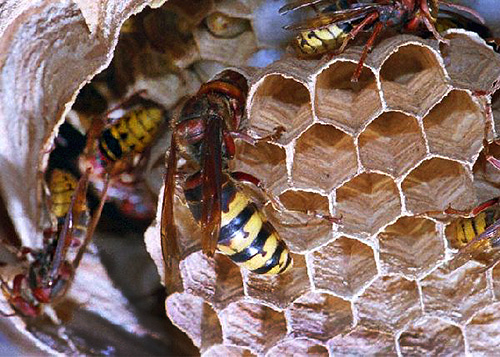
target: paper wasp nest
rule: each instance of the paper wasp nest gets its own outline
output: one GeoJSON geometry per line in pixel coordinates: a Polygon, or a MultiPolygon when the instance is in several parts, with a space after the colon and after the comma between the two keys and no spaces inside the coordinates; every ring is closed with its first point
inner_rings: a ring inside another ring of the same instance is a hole
{"type": "MultiPolygon", "coordinates": [[[[500,174],[487,164],[483,154],[483,139],[497,137],[500,123],[500,96],[477,96],[477,91],[487,91],[500,75],[500,59],[478,36],[457,30],[449,33],[450,47],[412,36],[398,36],[381,41],[369,56],[357,86],[349,82],[362,48],[354,46],[332,60],[308,61],[286,58],[260,70],[241,70],[250,80],[246,127],[257,136],[269,135],[278,125],[287,129],[277,143],[260,143],[254,147],[239,142],[232,169],[249,172],[262,180],[267,191],[280,199],[288,211],[278,212],[268,203],[263,209],[293,253],[294,267],[283,276],[265,277],[241,271],[222,254],[210,260],[199,251],[198,233],[188,209],[178,200],[176,206],[183,258],[165,304],[168,317],[191,338],[204,356],[308,354],[434,354],[493,353],[498,347],[497,337],[500,332],[500,266],[484,274],[471,274],[478,264],[473,261],[452,272],[446,269],[446,262],[453,252],[446,237],[446,223],[420,214],[427,211],[471,208],[486,199],[500,195],[497,185],[500,174]],[[303,212],[308,211],[342,217],[342,223],[337,226],[303,212]],[[486,106],[491,103],[493,109],[491,117],[486,106]]],[[[36,218],[39,181],[55,126],[73,103],[76,91],[110,63],[122,21],[146,6],[146,1],[103,1],[89,5],[85,2],[11,2],[0,16],[0,30],[2,34],[0,122],[5,140],[0,141],[2,156],[0,182],[6,205],[24,245],[41,246],[41,232],[36,218]]],[[[205,31],[195,31],[197,53],[188,52],[177,64],[182,68],[203,58],[234,67],[260,47],[250,31],[240,49],[236,43],[212,39],[205,31]]],[[[146,232],[146,243],[159,271],[163,274],[158,225],[154,225],[146,232]]],[[[223,1],[218,3],[244,18],[251,18],[252,1],[239,1],[233,8],[223,1]]],[[[112,323],[126,325],[127,330],[148,336],[136,321],[110,319],[112,323]]],[[[118,292],[103,310],[128,311],[118,292]]],[[[67,342],[27,335],[47,350],[67,342]]],[[[168,98],[166,87],[156,83],[149,88],[157,100],[168,98]]],[[[184,90],[183,94],[193,93],[201,82],[187,78],[192,87],[184,90]]],[[[25,328],[20,319],[11,319],[20,332],[25,328]]],[[[89,299],[81,303],[99,307],[99,301],[89,299]]],[[[106,273],[100,272],[95,279],[106,282],[106,273]]],[[[500,158],[500,150],[491,145],[491,152],[500,158]]],[[[97,350],[77,348],[82,353],[91,353],[97,350]]],[[[91,276],[92,268],[81,275],[91,276]]],[[[146,79],[138,85],[150,86],[146,79]]],[[[114,290],[110,283],[105,292],[114,290]]]]}
{"type": "MultiPolygon", "coordinates": [[[[179,283],[166,301],[167,313],[174,323],[188,334],[204,355],[281,355],[285,353],[310,354],[433,354],[466,353],[492,353],[498,346],[500,315],[492,310],[499,304],[494,296],[499,267],[487,274],[473,274],[478,264],[472,261],[454,271],[447,269],[446,262],[453,252],[446,236],[446,223],[423,215],[426,211],[443,211],[448,207],[466,210],[500,193],[495,186],[499,174],[487,164],[482,153],[485,135],[491,140],[497,129],[487,108],[491,98],[477,95],[479,90],[487,90],[500,75],[500,58],[476,36],[457,32],[447,35],[451,42],[449,47],[411,36],[400,36],[382,41],[369,57],[358,84],[352,85],[350,80],[361,48],[354,48],[331,60],[303,61],[289,58],[276,62],[252,76],[247,112],[249,130],[258,136],[270,135],[278,125],[287,129],[277,143],[261,143],[255,147],[240,142],[233,169],[253,173],[263,181],[268,191],[280,199],[288,211],[278,212],[268,203],[266,213],[294,254],[294,265],[290,272],[276,277],[265,277],[241,271],[225,257],[206,258],[189,238],[182,238],[183,258],[180,264],[179,283]],[[304,211],[325,213],[343,217],[340,226],[308,216],[304,211]]],[[[162,265],[157,241],[158,227],[152,227],[145,237],[162,272],[162,265]]],[[[183,235],[193,231],[192,222],[179,227],[183,235]]],[[[189,210],[178,203],[178,210],[189,210]]]]}

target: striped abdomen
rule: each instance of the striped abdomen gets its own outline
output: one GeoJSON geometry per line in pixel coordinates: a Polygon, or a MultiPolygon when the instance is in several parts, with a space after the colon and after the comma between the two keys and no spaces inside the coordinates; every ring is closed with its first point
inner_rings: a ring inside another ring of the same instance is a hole
{"type": "MultiPolygon", "coordinates": [[[[248,196],[239,189],[228,175],[224,173],[223,178],[221,205],[221,226],[218,244],[219,251],[228,256],[236,263],[255,273],[262,274],[279,274],[285,272],[291,265],[292,259],[286,245],[274,228],[265,218],[248,196]]],[[[201,182],[199,172],[186,180],[185,196],[194,217],[198,222],[201,218],[201,182]]]]}
{"type": "MultiPolygon", "coordinates": [[[[58,225],[62,226],[63,225],[69,210],[73,196],[75,193],[78,183],[78,179],[70,172],[60,169],[53,169],[50,174],[48,185],[50,196],[50,213],[56,218],[58,225]]],[[[86,225],[90,218],[89,210],[86,204],[80,207],[74,207],[74,209],[82,212],[82,216],[78,222],[74,222],[75,226],[75,236],[78,236],[82,232],[86,232],[86,225]]]]}
{"type": "Polygon", "coordinates": [[[331,25],[325,28],[301,32],[297,35],[295,45],[300,55],[309,56],[320,55],[339,48],[353,27],[348,23],[338,25],[331,25]]]}
{"type": "Polygon", "coordinates": [[[163,109],[152,107],[150,108],[143,108],[129,111],[122,117],[109,127],[103,131],[99,140],[99,148],[102,154],[110,161],[116,161],[133,152],[139,154],[143,152],[153,141],[163,120],[163,109]]]}
{"type": "Polygon", "coordinates": [[[456,240],[457,248],[461,248],[468,244],[472,239],[481,234],[489,227],[499,219],[500,219],[500,212],[499,207],[495,206],[485,210],[477,214],[476,216],[468,218],[463,218],[459,219],[456,223],[456,240]]]}
{"type": "Polygon", "coordinates": [[[53,169],[50,175],[48,186],[50,194],[51,206],[50,204],[51,214],[59,221],[63,221],[69,209],[73,195],[76,189],[78,183],[78,179],[75,176],[68,172],[60,169],[53,169]]]}
{"type": "MultiPolygon", "coordinates": [[[[320,28],[312,30],[302,31],[297,35],[295,42],[295,47],[299,55],[307,57],[312,56],[321,55],[340,48],[343,42],[353,27],[350,23],[346,22],[347,23],[336,24],[332,24],[324,28],[320,28]]],[[[331,2],[327,7],[323,9],[322,13],[326,14],[341,10],[349,9],[350,5],[349,1],[343,0],[337,0],[331,2]]]]}

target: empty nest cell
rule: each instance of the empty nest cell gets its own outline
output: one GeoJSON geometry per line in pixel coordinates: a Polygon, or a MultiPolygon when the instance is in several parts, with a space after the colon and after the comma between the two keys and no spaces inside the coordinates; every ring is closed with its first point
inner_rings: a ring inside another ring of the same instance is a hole
{"type": "Polygon", "coordinates": [[[359,143],[360,159],[363,166],[368,169],[379,170],[388,174],[394,177],[398,177],[412,168],[425,157],[426,153],[425,141],[417,120],[413,117],[397,112],[385,112],[372,122],[368,126],[359,136],[359,143]]]}
{"type": "Polygon", "coordinates": [[[326,219],[318,217],[322,215],[329,215],[329,209],[328,198],[320,194],[316,193],[299,190],[287,190],[278,197],[285,209],[277,211],[270,205],[266,206],[266,213],[270,217],[280,236],[284,238],[291,250],[295,252],[306,252],[325,243],[332,238],[332,224],[326,219]]]}
{"type": "Polygon", "coordinates": [[[370,328],[377,329],[382,331],[393,332],[401,328],[411,321],[416,319],[421,315],[421,311],[419,294],[416,282],[407,280],[403,278],[395,276],[385,276],[379,278],[372,283],[354,303],[354,305],[358,312],[358,316],[360,325],[370,328]]]}
{"type": "Polygon", "coordinates": [[[291,211],[307,213],[308,215],[317,214],[328,214],[329,209],[328,198],[318,193],[299,190],[287,190],[280,195],[279,199],[286,209],[291,211]]]}
{"type": "Polygon", "coordinates": [[[336,356],[396,356],[397,354],[393,335],[376,329],[369,329],[359,325],[346,335],[339,335],[332,339],[328,343],[331,355],[336,356]]]}
{"type": "Polygon", "coordinates": [[[377,268],[373,254],[372,248],[356,240],[342,237],[310,254],[310,264],[312,268],[312,277],[315,289],[322,289],[331,291],[337,295],[350,299],[357,295],[362,288],[377,275],[377,268]]]}
{"type": "Polygon", "coordinates": [[[283,127],[285,131],[278,141],[284,144],[289,142],[310,125],[313,121],[311,100],[309,91],[303,84],[293,79],[287,78],[276,74],[267,76],[262,80],[252,98],[249,99],[250,105],[249,125],[259,136],[266,136],[274,133],[276,128],[283,127]]]}
{"type": "Polygon", "coordinates": [[[459,88],[465,88],[474,91],[480,90],[484,91],[488,91],[491,87],[493,83],[500,75],[500,57],[496,55],[492,48],[484,43],[484,40],[479,38],[476,34],[468,34],[450,33],[445,37],[450,41],[450,45],[440,44],[440,51],[442,56],[448,73],[454,87],[459,88]]]}
{"type": "Polygon", "coordinates": [[[433,210],[443,211],[450,206],[460,210],[467,209],[474,206],[476,202],[472,181],[463,166],[457,162],[439,158],[433,158],[423,162],[408,175],[402,183],[402,188],[406,202],[406,206],[409,211],[415,214],[433,210]]]}
{"type": "Polygon", "coordinates": [[[282,148],[269,142],[258,141],[254,146],[241,140],[236,140],[236,149],[235,160],[231,160],[230,164],[232,171],[241,171],[252,174],[260,180],[267,191],[274,192],[280,190],[286,185],[287,180],[286,157],[285,150],[282,148]]]}
{"type": "Polygon", "coordinates": [[[310,189],[317,189],[328,192],[356,173],[358,164],[357,165],[356,151],[352,137],[344,133],[330,125],[324,125],[316,124],[311,127],[297,139],[293,161],[292,170],[292,180],[296,187],[310,189]]]}
{"type": "Polygon", "coordinates": [[[444,243],[433,221],[427,219],[415,217],[402,217],[393,224],[385,228],[383,232],[378,235],[380,251],[380,258],[383,272],[393,274],[402,274],[407,277],[416,279],[436,265],[440,259],[444,258],[444,243]]]}
{"type": "Polygon", "coordinates": [[[316,114],[320,120],[340,127],[349,132],[354,133],[359,132],[368,121],[382,109],[382,104],[378,88],[376,84],[375,77],[371,70],[365,67],[358,82],[354,85],[350,79],[356,67],[355,63],[343,61],[336,61],[318,75],[315,90],[316,95],[315,100],[315,104],[316,114]]]}
{"type": "Polygon", "coordinates": [[[399,337],[398,342],[403,356],[421,356],[425,355],[440,356],[463,356],[465,352],[465,346],[464,337],[459,327],[446,323],[436,318],[429,317],[425,317],[409,325],[399,337]]]}
{"type": "Polygon", "coordinates": [[[247,348],[257,354],[262,354],[277,344],[286,335],[286,324],[284,315],[269,308],[264,306],[252,303],[240,301],[229,305],[227,308],[220,312],[220,316],[222,327],[224,340],[224,344],[247,348]]]}
{"type": "Polygon", "coordinates": [[[286,312],[287,318],[291,331],[291,336],[296,337],[308,337],[322,341],[326,341],[331,338],[350,329],[353,322],[353,317],[350,302],[325,293],[309,292],[296,300],[286,312]]]}
{"type": "Polygon", "coordinates": [[[220,322],[215,312],[202,298],[186,293],[175,293],[167,297],[165,306],[167,315],[174,324],[183,331],[191,338],[193,342],[202,352],[213,345],[222,343],[222,334],[220,322]]]}
{"type": "Polygon", "coordinates": [[[381,79],[383,96],[389,109],[396,110],[400,110],[414,115],[421,116],[425,114],[439,99],[441,99],[448,89],[445,80],[444,72],[434,53],[429,48],[413,44],[409,44],[400,47],[386,59],[381,68],[381,79]]]}
{"type": "Polygon", "coordinates": [[[481,310],[479,310],[477,314],[465,327],[465,335],[469,345],[469,352],[473,355],[483,355],[485,356],[498,354],[498,349],[499,345],[498,338],[500,334],[500,302],[490,303],[490,304],[481,310]]]}
{"type": "Polygon", "coordinates": [[[380,228],[387,224],[401,214],[401,205],[399,193],[395,182],[389,177],[385,175],[373,173],[364,173],[348,181],[336,191],[336,213],[342,216],[342,220],[339,230],[353,234],[360,234],[367,233],[370,235],[377,233],[380,228]]]}
{"type": "Polygon", "coordinates": [[[256,300],[261,301],[269,305],[274,306],[278,309],[284,309],[297,298],[311,288],[306,268],[305,257],[298,255],[293,255],[293,265],[291,269],[284,274],[271,276],[267,276],[256,274],[246,271],[243,272],[246,295],[256,300]]]}
{"type": "Polygon", "coordinates": [[[224,308],[230,303],[238,300],[243,297],[243,283],[239,268],[225,256],[221,254],[217,254],[212,258],[208,258],[203,252],[199,251],[190,255],[180,263],[180,268],[183,285],[186,292],[200,297],[211,304],[215,309],[219,310],[224,308]]]}
{"type": "Polygon", "coordinates": [[[434,271],[420,282],[422,289],[422,297],[424,308],[424,312],[429,315],[452,320],[458,323],[463,323],[470,319],[478,310],[488,305],[491,301],[491,294],[488,289],[485,274],[478,274],[477,270],[478,266],[477,263],[470,262],[454,270],[450,270],[448,266],[442,266],[434,271]]]}
{"type": "Polygon", "coordinates": [[[435,106],[423,120],[425,132],[428,140],[429,146],[431,152],[459,160],[472,162],[482,147],[482,142],[484,138],[485,128],[485,119],[481,112],[480,108],[473,102],[469,94],[464,91],[454,90],[449,93],[440,103],[435,106]]]}

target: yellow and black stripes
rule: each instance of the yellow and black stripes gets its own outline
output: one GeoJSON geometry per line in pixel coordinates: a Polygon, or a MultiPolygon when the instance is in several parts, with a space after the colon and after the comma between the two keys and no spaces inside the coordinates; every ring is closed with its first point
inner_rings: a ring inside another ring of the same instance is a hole
{"type": "Polygon", "coordinates": [[[65,217],[68,212],[72,198],[78,184],[78,180],[74,175],[67,171],[60,169],[55,169],[51,171],[48,185],[49,187],[51,207],[51,214],[55,216],[58,221],[64,220],[65,217]]]}
{"type": "Polygon", "coordinates": [[[156,107],[150,107],[130,111],[120,118],[113,124],[104,130],[99,139],[99,148],[102,154],[109,160],[113,162],[119,160],[130,153],[142,153],[153,141],[163,120],[163,110],[156,107]]]}
{"type": "MultiPolygon", "coordinates": [[[[281,274],[291,266],[292,260],[287,247],[274,228],[259,211],[257,207],[246,194],[239,189],[228,175],[224,173],[221,195],[221,226],[218,244],[219,251],[226,255],[236,263],[255,273],[262,274],[281,274]]],[[[189,178],[186,183],[185,195],[193,215],[195,219],[200,220],[201,214],[201,186],[198,173],[189,178]]]]}
{"type": "Polygon", "coordinates": [[[456,240],[457,248],[461,248],[466,245],[476,237],[481,234],[489,227],[497,221],[500,217],[500,212],[499,207],[495,206],[487,209],[479,213],[473,217],[459,219],[456,225],[456,240]]]}
{"type": "Polygon", "coordinates": [[[301,32],[297,35],[295,45],[296,49],[303,55],[308,56],[320,55],[332,50],[339,49],[348,34],[352,30],[352,26],[348,23],[339,25],[332,25],[325,28],[301,32]]]}
{"type": "MultiPolygon", "coordinates": [[[[295,39],[294,46],[299,56],[307,57],[312,56],[322,55],[333,50],[339,49],[350,32],[353,28],[352,21],[336,24],[334,23],[328,26],[314,29],[309,29],[304,31],[300,31],[295,39]]],[[[341,10],[349,9],[350,5],[349,1],[343,0],[337,0],[332,2],[321,11],[322,14],[327,14],[341,10]]]]}
{"type": "MultiPolygon", "coordinates": [[[[50,210],[52,215],[56,218],[58,225],[62,226],[63,225],[69,210],[74,194],[75,196],[78,183],[78,178],[68,171],[56,168],[51,171],[48,184],[50,196],[50,210]]],[[[75,236],[80,236],[86,232],[87,228],[87,224],[90,219],[90,214],[85,200],[82,205],[73,209],[82,213],[79,221],[74,223],[74,228],[75,236]]]]}

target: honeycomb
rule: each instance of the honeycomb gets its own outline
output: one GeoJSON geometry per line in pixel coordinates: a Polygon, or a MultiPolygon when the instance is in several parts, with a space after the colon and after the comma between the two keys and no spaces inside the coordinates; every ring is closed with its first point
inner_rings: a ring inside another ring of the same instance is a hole
{"type": "MultiPolygon", "coordinates": [[[[247,187],[289,247],[295,260],[292,270],[280,276],[266,277],[240,270],[224,255],[208,258],[200,252],[199,231],[178,189],[175,203],[182,257],[167,283],[166,315],[191,338],[203,356],[354,355],[476,354],[493,355],[499,348],[500,265],[478,275],[479,263],[473,260],[453,271],[447,263],[456,251],[448,236],[449,218],[426,215],[427,211],[441,211],[447,208],[466,209],[500,194],[497,184],[500,174],[485,161],[483,139],[497,138],[500,127],[500,92],[482,96],[474,93],[489,90],[500,74],[500,58],[475,34],[453,29],[447,35],[449,46],[411,36],[396,36],[379,42],[367,59],[358,84],[349,82],[362,49],[354,45],[339,57],[300,61],[289,56],[262,68],[238,68],[251,81],[244,128],[257,137],[272,134],[279,125],[286,130],[276,142],[260,142],[254,146],[238,141],[236,158],[231,162],[231,170],[246,171],[261,179],[268,194],[280,201],[286,210],[277,210],[260,191],[247,187]],[[341,224],[333,224],[306,212],[342,217],[341,224]]],[[[257,24],[267,5],[276,13],[279,3],[256,0],[228,1],[189,1],[193,24],[199,23],[207,12],[218,10],[250,21],[253,28],[237,40],[214,37],[202,26],[193,26],[193,38],[172,58],[146,53],[153,65],[142,73],[134,72],[145,59],[135,55],[135,48],[117,44],[119,28],[126,18],[146,7],[148,0],[101,0],[92,4],[80,0],[36,3],[8,0],[7,10],[0,15],[0,44],[6,49],[0,57],[0,86],[5,94],[0,101],[0,127],[5,139],[0,141],[2,153],[0,184],[10,216],[24,245],[41,245],[36,209],[37,170],[43,169],[51,141],[79,88],[110,63],[112,56],[131,55],[131,63],[115,61],[125,75],[122,81],[136,80],[132,91],[147,87],[152,98],[170,108],[223,67],[240,67],[261,50],[276,45],[265,42],[257,24]],[[172,60],[172,66],[163,67],[165,59],[172,60]]],[[[76,281],[70,293],[83,308],[64,321],[65,335],[60,335],[61,328],[51,325],[52,332],[12,319],[18,331],[31,330],[26,338],[48,353],[104,353],[164,351],[165,345],[157,342],[178,337],[143,329],[121,292],[112,283],[94,251],[79,269],[83,284],[76,281]],[[101,293],[88,289],[98,280],[101,293]],[[106,336],[92,336],[106,327],[106,336]]],[[[164,272],[159,243],[159,228],[157,223],[146,232],[146,245],[163,279],[164,272]]],[[[140,275],[157,275],[132,266],[133,257],[125,262],[131,273],[130,279],[139,286],[140,275]]],[[[489,151],[500,158],[500,147],[489,143],[489,151]]],[[[163,173],[153,159],[148,167],[163,173]]],[[[163,2],[155,0],[150,5],[158,8],[163,2]]]]}
{"type": "MultiPolygon", "coordinates": [[[[448,207],[465,210],[499,194],[497,184],[500,173],[485,162],[483,140],[497,136],[495,122],[487,109],[492,98],[475,93],[490,87],[500,75],[500,57],[471,35],[450,33],[450,47],[439,46],[436,42],[405,35],[383,40],[370,55],[357,85],[350,82],[360,48],[355,47],[338,57],[314,61],[285,58],[257,72],[251,72],[246,127],[254,136],[264,137],[281,125],[287,131],[275,142],[260,142],[254,146],[237,141],[237,154],[230,169],[250,172],[261,179],[266,190],[283,204],[285,210],[279,210],[255,193],[269,219],[289,246],[294,259],[293,269],[283,275],[267,277],[241,271],[224,256],[207,257],[200,252],[199,242],[193,243],[192,224],[179,223],[182,254],[176,284],[167,284],[166,310],[173,323],[186,332],[203,355],[276,355],[287,353],[329,355],[358,354],[437,354],[492,353],[498,346],[500,317],[494,308],[500,294],[500,265],[486,273],[476,273],[480,263],[471,261],[453,271],[447,263],[456,251],[446,228],[451,222],[450,217],[430,215],[428,211],[443,211],[448,207]],[[462,45],[475,54],[468,64],[455,60],[462,45]],[[317,217],[309,212],[341,217],[341,223],[336,224],[317,217]],[[473,65],[481,76],[463,72],[473,65]]],[[[161,273],[163,268],[158,245],[158,225],[147,230],[146,243],[161,273]]],[[[180,217],[189,216],[187,207],[179,199],[176,208],[180,217]]],[[[489,143],[491,154],[500,153],[500,147],[489,143]]],[[[499,103],[493,99],[493,114],[499,103]]]]}

